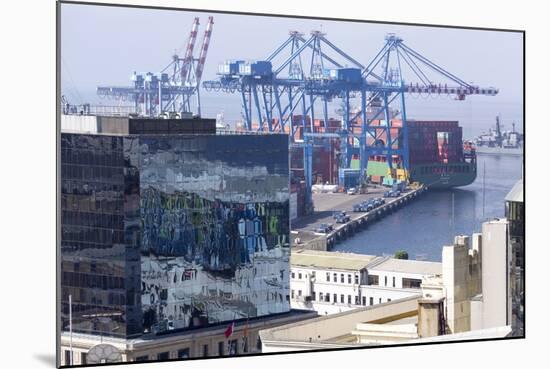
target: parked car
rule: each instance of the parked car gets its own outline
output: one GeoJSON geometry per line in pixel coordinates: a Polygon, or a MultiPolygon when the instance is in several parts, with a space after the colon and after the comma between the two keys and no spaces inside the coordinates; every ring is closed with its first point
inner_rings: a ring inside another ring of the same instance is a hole
{"type": "Polygon", "coordinates": [[[347,215],[345,211],[337,211],[333,212],[333,219],[336,219],[341,216],[345,216],[347,215]]]}
{"type": "Polygon", "coordinates": [[[344,224],[345,223],[349,222],[351,219],[352,218],[344,213],[343,214],[339,214],[336,218],[336,223],[344,224]]]}
{"type": "Polygon", "coordinates": [[[384,204],[385,204],[385,200],[381,198],[376,198],[374,201],[375,208],[376,207],[378,207],[384,204]]]}
{"type": "Polygon", "coordinates": [[[389,190],[384,193],[384,197],[396,197],[400,196],[401,192],[398,190],[389,190]]]}
{"type": "Polygon", "coordinates": [[[353,195],[357,194],[358,190],[357,192],[357,188],[353,187],[351,189],[350,187],[347,191],[348,196],[349,195],[353,195]]]}
{"type": "Polygon", "coordinates": [[[323,223],[318,226],[318,227],[314,229],[315,232],[320,233],[330,233],[333,229],[332,225],[325,223],[323,223]]]}

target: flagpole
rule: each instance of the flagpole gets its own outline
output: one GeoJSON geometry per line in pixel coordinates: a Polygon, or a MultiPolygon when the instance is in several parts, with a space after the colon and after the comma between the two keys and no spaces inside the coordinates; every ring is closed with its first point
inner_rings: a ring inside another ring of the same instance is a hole
{"type": "Polygon", "coordinates": [[[70,361],[69,365],[73,366],[73,357],[72,338],[72,296],[73,295],[69,294],[69,322],[70,342],[70,361]]]}

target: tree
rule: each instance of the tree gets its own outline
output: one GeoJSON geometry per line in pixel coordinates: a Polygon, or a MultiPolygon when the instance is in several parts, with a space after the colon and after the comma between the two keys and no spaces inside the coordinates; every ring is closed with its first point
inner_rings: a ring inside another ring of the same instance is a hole
{"type": "Polygon", "coordinates": [[[408,252],[404,250],[398,250],[397,252],[396,250],[394,257],[397,259],[401,259],[408,260],[408,252]]]}

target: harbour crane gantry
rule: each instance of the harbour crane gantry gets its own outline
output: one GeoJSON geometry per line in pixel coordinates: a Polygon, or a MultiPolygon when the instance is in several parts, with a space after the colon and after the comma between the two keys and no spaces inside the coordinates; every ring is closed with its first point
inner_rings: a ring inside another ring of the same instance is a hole
{"type": "Polygon", "coordinates": [[[184,56],[174,54],[171,62],[157,74],[149,72],[143,74],[135,72],[131,78],[133,86],[97,86],[97,93],[100,97],[104,97],[116,100],[120,103],[131,101],[134,105],[135,113],[144,116],[157,116],[164,113],[191,113],[192,100],[195,95],[198,115],[201,107],[199,88],[213,28],[213,17],[209,16],[203,38],[200,53],[198,59],[193,56],[199,25],[199,17],[194,17],[184,56]]]}
{"type": "Polygon", "coordinates": [[[339,182],[344,183],[346,174],[356,172],[359,182],[366,178],[368,159],[371,155],[385,156],[390,169],[396,156],[403,170],[409,171],[409,155],[405,95],[450,95],[461,101],[470,95],[495,96],[499,90],[492,87],[480,87],[464,81],[409,47],[396,34],[387,34],[384,45],[366,67],[327,39],[321,31],[312,31],[307,41],[301,32],[291,31],[287,40],[274,50],[266,59],[250,61],[240,60],[226,61],[219,66],[218,79],[203,82],[204,89],[241,94],[243,116],[246,129],[289,133],[292,144],[304,146],[304,170],[307,207],[311,209],[312,161],[312,145],[314,140],[320,138],[338,138],[340,142],[339,182]],[[325,126],[328,121],[328,103],[339,99],[343,108],[340,128],[333,132],[314,133],[316,108],[320,103],[325,126]],[[392,119],[399,115],[401,119],[398,136],[392,137],[392,119]],[[351,157],[357,153],[360,158],[360,170],[350,170],[351,157]],[[352,111],[352,102],[360,98],[360,109],[352,111]],[[401,105],[399,110],[394,109],[395,105],[401,105]],[[275,63],[282,56],[283,62],[275,63]],[[255,117],[258,125],[252,124],[255,117]]]}

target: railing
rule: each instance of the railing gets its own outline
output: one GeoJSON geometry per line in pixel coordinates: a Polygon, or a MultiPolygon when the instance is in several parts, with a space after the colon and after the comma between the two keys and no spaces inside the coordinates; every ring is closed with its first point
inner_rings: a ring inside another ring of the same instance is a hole
{"type": "Polygon", "coordinates": [[[132,114],[137,114],[134,106],[113,106],[95,105],[85,104],[81,105],[77,105],[63,104],[61,108],[62,113],[66,115],[85,115],[108,116],[128,116],[132,114]]]}
{"type": "Polygon", "coordinates": [[[216,134],[221,135],[273,135],[284,134],[280,132],[253,131],[243,130],[235,130],[223,128],[219,128],[216,130],[216,134]]]}

